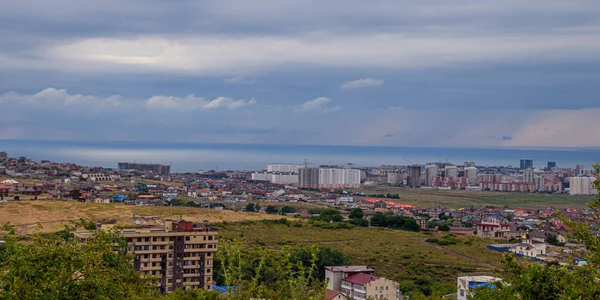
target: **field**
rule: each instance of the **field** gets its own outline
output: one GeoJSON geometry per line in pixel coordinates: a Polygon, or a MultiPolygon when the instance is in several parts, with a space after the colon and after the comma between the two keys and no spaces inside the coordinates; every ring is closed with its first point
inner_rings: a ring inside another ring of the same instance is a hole
{"type": "Polygon", "coordinates": [[[484,246],[492,242],[473,238],[461,237],[457,238],[457,244],[443,247],[426,243],[426,239],[434,236],[428,234],[379,228],[327,229],[316,228],[305,222],[295,225],[267,224],[263,222],[243,222],[235,223],[219,224],[221,239],[245,238],[249,247],[262,247],[272,249],[279,249],[285,245],[301,247],[307,247],[313,245],[337,249],[350,256],[354,264],[361,264],[368,265],[376,270],[378,275],[394,279],[408,285],[418,282],[440,283],[448,286],[455,285],[456,276],[463,273],[478,272],[493,272],[494,268],[500,266],[502,257],[500,253],[489,250],[484,246]],[[439,248],[447,249],[446,253],[439,248]]]}
{"type": "Polygon", "coordinates": [[[73,201],[53,201],[41,200],[39,201],[11,201],[0,205],[0,225],[9,222],[17,227],[20,234],[31,234],[35,232],[38,221],[42,226],[42,232],[48,232],[60,230],[64,224],[68,224],[72,220],[77,220],[81,218],[99,221],[117,220],[118,223],[127,226],[134,225],[135,220],[145,215],[149,226],[155,223],[152,219],[175,219],[180,217],[184,219],[199,222],[206,220],[213,222],[221,222],[226,221],[230,222],[276,218],[276,216],[254,213],[235,212],[227,210],[221,211],[210,209],[183,207],[165,207],[137,206],[113,204],[106,204],[84,203],[73,201]]]}
{"type": "Polygon", "coordinates": [[[537,209],[549,206],[556,208],[565,208],[569,207],[578,208],[585,208],[586,204],[592,201],[593,196],[576,196],[552,194],[528,193],[498,192],[453,190],[444,190],[382,186],[368,186],[360,190],[366,194],[399,194],[401,199],[391,201],[399,201],[405,203],[411,203],[420,207],[432,207],[440,205],[455,208],[490,205],[515,208],[516,207],[537,209]]]}

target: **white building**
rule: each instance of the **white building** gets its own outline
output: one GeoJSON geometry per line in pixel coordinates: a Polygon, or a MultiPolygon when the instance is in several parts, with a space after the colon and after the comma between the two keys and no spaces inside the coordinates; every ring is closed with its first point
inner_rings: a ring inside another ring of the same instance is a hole
{"type": "Polygon", "coordinates": [[[325,188],[359,188],[361,181],[360,170],[352,169],[339,169],[319,168],[319,177],[318,181],[320,187],[325,188]]]}
{"type": "Polygon", "coordinates": [[[298,185],[298,174],[288,173],[284,174],[274,173],[260,173],[256,172],[251,174],[251,179],[253,180],[262,181],[266,181],[270,182],[274,184],[285,184],[283,185],[289,184],[298,185]]]}
{"type": "Polygon", "coordinates": [[[570,187],[570,195],[598,195],[598,190],[593,186],[593,182],[597,179],[593,177],[569,177],[570,187]]]}
{"type": "Polygon", "coordinates": [[[461,277],[458,277],[457,282],[457,300],[468,300],[472,289],[475,289],[479,287],[485,287],[494,288],[497,283],[502,282],[502,279],[496,277],[488,276],[465,276],[461,277]]]}
{"type": "Polygon", "coordinates": [[[289,164],[269,164],[267,167],[267,172],[271,172],[290,173],[299,173],[298,169],[304,167],[303,165],[289,164]]]}
{"type": "Polygon", "coordinates": [[[465,176],[467,179],[468,185],[471,186],[478,186],[478,177],[477,172],[478,174],[478,169],[475,167],[469,167],[465,168],[465,176]]]}
{"type": "Polygon", "coordinates": [[[436,176],[438,176],[438,167],[435,165],[426,165],[424,169],[425,177],[425,185],[427,186],[431,186],[433,185],[433,181],[436,176]]]}
{"type": "Polygon", "coordinates": [[[446,166],[445,169],[446,177],[458,178],[458,168],[455,166],[446,166]]]}
{"type": "Polygon", "coordinates": [[[523,182],[530,183],[534,182],[534,170],[532,169],[527,169],[523,171],[523,182]]]}

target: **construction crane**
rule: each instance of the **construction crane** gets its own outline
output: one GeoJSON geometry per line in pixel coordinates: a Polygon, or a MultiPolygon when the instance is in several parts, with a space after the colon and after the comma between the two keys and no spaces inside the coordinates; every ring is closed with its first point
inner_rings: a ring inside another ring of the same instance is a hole
{"type": "Polygon", "coordinates": [[[408,158],[403,157],[403,159],[410,163],[411,165],[415,165],[415,163],[407,159],[408,158]]]}
{"type": "Polygon", "coordinates": [[[312,165],[313,164],[312,162],[308,162],[307,158],[306,160],[305,158],[303,165],[304,163],[304,167],[307,168],[308,168],[308,165],[312,165]]]}

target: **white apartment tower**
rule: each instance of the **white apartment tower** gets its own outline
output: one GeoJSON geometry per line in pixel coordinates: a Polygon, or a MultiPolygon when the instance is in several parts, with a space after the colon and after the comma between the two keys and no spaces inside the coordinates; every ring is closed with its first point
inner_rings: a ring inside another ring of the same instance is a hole
{"type": "Polygon", "coordinates": [[[436,176],[438,176],[438,167],[435,165],[426,165],[425,168],[425,185],[428,186],[432,186],[436,176]]]}
{"type": "Polygon", "coordinates": [[[598,195],[598,190],[593,186],[593,182],[597,179],[593,177],[569,177],[570,187],[570,195],[598,195]]]}
{"type": "Polygon", "coordinates": [[[477,186],[478,184],[478,177],[477,172],[478,174],[478,169],[475,167],[468,167],[466,168],[465,169],[465,176],[467,179],[468,185],[471,186],[477,186]]]}

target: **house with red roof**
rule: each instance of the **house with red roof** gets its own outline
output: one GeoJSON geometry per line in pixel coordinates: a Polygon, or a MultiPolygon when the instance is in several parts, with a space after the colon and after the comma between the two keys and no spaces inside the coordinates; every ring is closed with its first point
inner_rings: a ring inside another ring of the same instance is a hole
{"type": "Polygon", "coordinates": [[[5,185],[0,185],[0,200],[4,200],[4,197],[8,197],[9,192],[11,188],[5,185]]]}
{"type": "Polygon", "coordinates": [[[325,299],[328,300],[346,300],[347,298],[340,292],[329,289],[326,289],[325,294],[325,299]]]}

